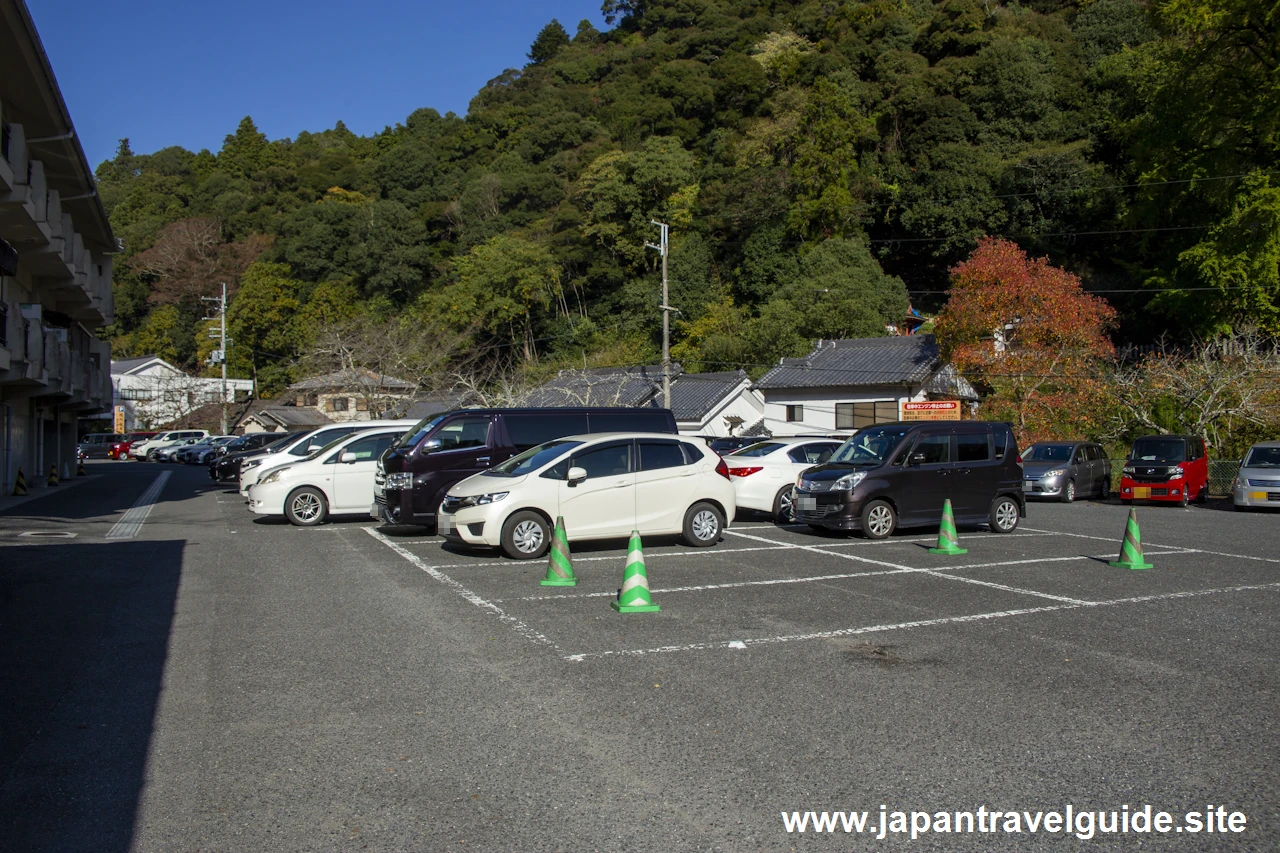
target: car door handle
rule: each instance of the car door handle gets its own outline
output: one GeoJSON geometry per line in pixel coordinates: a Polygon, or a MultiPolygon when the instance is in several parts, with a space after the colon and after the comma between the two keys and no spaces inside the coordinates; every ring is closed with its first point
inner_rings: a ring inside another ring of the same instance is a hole
{"type": "Polygon", "coordinates": [[[484,462],[486,463],[490,461],[490,457],[477,457],[476,461],[479,462],[484,462]]]}
{"type": "Polygon", "coordinates": [[[630,482],[622,482],[615,485],[615,488],[623,488],[632,485],[630,482]]]}
{"type": "Polygon", "coordinates": [[[960,469],[959,473],[965,474],[969,474],[972,472],[970,468],[966,468],[964,469],[960,469]]]}

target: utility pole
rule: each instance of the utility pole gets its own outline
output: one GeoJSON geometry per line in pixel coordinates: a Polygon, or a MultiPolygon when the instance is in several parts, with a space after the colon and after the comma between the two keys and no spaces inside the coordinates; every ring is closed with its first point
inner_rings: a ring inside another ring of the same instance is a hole
{"type": "MultiPolygon", "coordinates": [[[[226,285],[223,281],[221,298],[202,297],[203,301],[218,303],[218,317],[220,324],[220,330],[216,332],[210,329],[210,338],[219,340],[220,349],[211,354],[210,363],[221,362],[221,435],[226,435],[228,430],[227,375],[227,348],[228,344],[226,319],[227,307],[226,285]]],[[[205,318],[210,321],[216,318],[205,318]]]]}
{"type": "Polygon", "coordinates": [[[671,370],[670,353],[670,313],[673,309],[669,304],[667,261],[669,253],[669,225],[660,222],[650,221],[660,230],[660,244],[646,242],[645,247],[659,251],[661,258],[662,289],[661,302],[663,337],[661,362],[663,399],[664,408],[671,409],[670,374],[671,370]]]}

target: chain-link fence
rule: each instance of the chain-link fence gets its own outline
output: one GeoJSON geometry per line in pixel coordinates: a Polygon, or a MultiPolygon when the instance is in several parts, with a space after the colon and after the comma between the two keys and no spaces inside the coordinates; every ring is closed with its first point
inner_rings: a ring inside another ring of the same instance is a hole
{"type": "Polygon", "coordinates": [[[1240,467],[1241,460],[1211,460],[1209,464],[1208,485],[1210,496],[1230,496],[1232,483],[1240,467]]]}

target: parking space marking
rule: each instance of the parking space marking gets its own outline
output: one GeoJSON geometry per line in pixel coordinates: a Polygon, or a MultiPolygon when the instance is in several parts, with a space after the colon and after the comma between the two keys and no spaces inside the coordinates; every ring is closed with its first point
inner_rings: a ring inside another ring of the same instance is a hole
{"type": "MultiPolygon", "coordinates": [[[[905,569],[913,569],[913,567],[859,556],[852,554],[847,554],[822,550],[820,546],[800,544],[796,544],[788,546],[794,549],[807,551],[877,565],[888,568],[905,569]]],[[[743,533],[726,528],[725,533],[747,539],[765,543],[771,545],[778,545],[777,540],[772,540],[750,534],[743,533]]]]}
{"type": "Polygon", "coordinates": [[[581,662],[591,658],[644,655],[718,649],[733,649],[810,640],[827,639],[865,634],[953,624],[960,624],[1042,613],[1153,602],[1227,593],[1266,590],[1280,590],[1280,583],[1271,583],[1131,597],[1097,602],[1066,603],[1045,606],[889,624],[884,624],[804,634],[685,644],[644,649],[612,650],[564,655],[564,661],[581,662]]]}
{"type": "Polygon", "coordinates": [[[112,541],[122,541],[132,539],[137,536],[155,504],[165,484],[173,472],[165,471],[159,475],[130,508],[107,532],[105,539],[112,541]]]}
{"type": "Polygon", "coordinates": [[[506,612],[495,604],[483,598],[456,580],[424,562],[421,558],[389,539],[372,527],[362,527],[365,531],[375,539],[381,542],[404,559],[447,587],[467,601],[493,615],[525,638],[535,643],[548,646],[559,652],[559,648],[547,637],[506,612]]]}

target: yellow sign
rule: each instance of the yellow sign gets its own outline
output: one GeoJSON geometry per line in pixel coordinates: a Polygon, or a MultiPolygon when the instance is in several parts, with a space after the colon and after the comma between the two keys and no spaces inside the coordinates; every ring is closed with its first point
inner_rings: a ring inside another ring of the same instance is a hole
{"type": "Polygon", "coordinates": [[[125,433],[126,415],[126,411],[124,406],[117,405],[114,411],[114,424],[113,431],[118,434],[125,433]]]}
{"type": "Polygon", "coordinates": [[[902,404],[902,413],[901,420],[910,421],[960,420],[960,401],[925,401],[923,402],[906,402],[902,404]]]}

